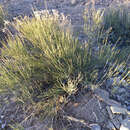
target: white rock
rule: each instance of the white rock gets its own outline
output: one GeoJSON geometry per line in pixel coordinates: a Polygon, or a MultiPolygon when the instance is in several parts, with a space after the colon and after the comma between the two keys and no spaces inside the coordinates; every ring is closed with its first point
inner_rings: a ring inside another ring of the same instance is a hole
{"type": "Polygon", "coordinates": [[[2,124],[1,127],[3,130],[5,128],[6,124],[6,122],[2,124]]]}
{"type": "Polygon", "coordinates": [[[128,113],[126,109],[124,108],[119,107],[115,106],[111,106],[110,108],[113,114],[124,114],[124,115],[128,113]]]}
{"type": "Polygon", "coordinates": [[[77,3],[77,0],[71,0],[71,4],[73,5],[77,3]]]}
{"type": "Polygon", "coordinates": [[[124,86],[128,86],[129,84],[125,81],[127,80],[122,80],[122,85],[124,86]]]}
{"type": "Polygon", "coordinates": [[[120,130],[130,130],[130,119],[125,119],[121,124],[120,130]]]}
{"type": "Polygon", "coordinates": [[[91,130],[101,130],[101,127],[97,124],[90,124],[91,130]]]}

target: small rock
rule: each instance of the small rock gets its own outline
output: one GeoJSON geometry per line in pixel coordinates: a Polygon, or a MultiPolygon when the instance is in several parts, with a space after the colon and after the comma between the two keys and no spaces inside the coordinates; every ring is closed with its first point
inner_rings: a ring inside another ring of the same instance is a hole
{"type": "Polygon", "coordinates": [[[124,87],[128,86],[128,84],[125,80],[121,80],[123,81],[121,82],[123,86],[126,86],[124,87]]]}
{"type": "Polygon", "coordinates": [[[130,119],[127,119],[123,120],[123,122],[121,124],[120,130],[130,130],[130,119]]]}
{"type": "Polygon", "coordinates": [[[1,119],[5,118],[4,117],[4,115],[1,115],[1,119]]]}
{"type": "Polygon", "coordinates": [[[122,97],[119,95],[114,96],[116,97],[118,101],[122,101],[122,97]]]}
{"type": "Polygon", "coordinates": [[[1,127],[3,130],[5,128],[6,124],[6,122],[2,124],[1,127]]]}
{"type": "Polygon", "coordinates": [[[110,118],[111,119],[115,118],[114,117],[114,116],[111,111],[110,109],[111,108],[107,106],[106,108],[110,118]]]}
{"type": "Polygon", "coordinates": [[[124,88],[119,88],[118,91],[118,93],[122,94],[120,93],[125,93],[126,91],[126,89],[124,88]]]}
{"type": "Polygon", "coordinates": [[[11,99],[10,97],[10,101],[15,102],[17,101],[16,97],[12,97],[11,99]]]}
{"type": "Polygon", "coordinates": [[[101,127],[97,124],[90,124],[91,130],[101,130],[101,127]]]}
{"type": "Polygon", "coordinates": [[[115,106],[111,106],[110,108],[113,114],[125,114],[123,115],[127,114],[127,110],[124,108],[119,107],[115,106]]]}
{"type": "Polygon", "coordinates": [[[112,86],[113,82],[114,82],[113,78],[111,78],[107,80],[106,85],[107,88],[112,86]]]}
{"type": "Polygon", "coordinates": [[[121,115],[120,116],[119,114],[118,119],[121,123],[123,120],[123,116],[121,115]]]}
{"type": "Polygon", "coordinates": [[[109,93],[106,91],[102,89],[96,88],[98,89],[95,89],[94,93],[98,96],[104,100],[107,100],[109,97],[109,93]]]}
{"type": "Polygon", "coordinates": [[[111,107],[107,107],[107,109],[109,116],[111,120],[110,119],[111,123],[110,125],[112,126],[112,125],[116,127],[116,129],[119,129],[121,124],[120,121],[122,121],[122,117],[118,117],[118,116],[113,114],[110,108],[111,107]]]}
{"type": "Polygon", "coordinates": [[[115,118],[111,120],[114,125],[116,128],[117,129],[119,129],[121,124],[119,120],[117,119],[119,118],[115,118]]]}
{"type": "Polygon", "coordinates": [[[109,100],[105,100],[105,104],[106,103],[111,106],[117,106],[121,107],[121,103],[118,102],[114,100],[108,99],[109,100]]]}
{"type": "Polygon", "coordinates": [[[112,122],[109,121],[107,127],[108,129],[112,130],[116,130],[116,129],[112,122]]]}
{"type": "Polygon", "coordinates": [[[77,0],[71,0],[71,4],[73,5],[77,4],[77,0]]]}
{"type": "Polygon", "coordinates": [[[130,111],[130,106],[127,106],[127,110],[130,111]]]}

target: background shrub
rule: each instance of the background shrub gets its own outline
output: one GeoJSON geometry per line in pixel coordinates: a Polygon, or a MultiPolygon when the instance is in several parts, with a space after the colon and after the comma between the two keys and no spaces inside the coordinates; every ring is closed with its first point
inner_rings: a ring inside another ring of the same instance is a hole
{"type": "Polygon", "coordinates": [[[103,21],[104,25],[103,26],[104,30],[109,30],[107,29],[111,28],[111,30],[110,34],[108,38],[109,41],[114,44],[116,40],[117,41],[119,42],[117,44],[120,46],[130,46],[130,13],[129,6],[130,6],[127,2],[126,4],[116,5],[118,6],[112,6],[106,9],[104,14],[103,21]]]}
{"type": "Polygon", "coordinates": [[[119,46],[130,46],[130,16],[129,7],[130,5],[126,3],[127,4],[123,4],[111,6],[105,9],[99,9],[97,10],[93,8],[90,10],[86,11],[84,16],[85,24],[85,31],[88,37],[88,41],[91,43],[94,43],[94,47],[98,42],[99,44],[104,43],[104,39],[106,40],[107,37],[107,42],[111,44],[116,44],[119,46]]]}
{"type": "Polygon", "coordinates": [[[0,8],[0,30],[3,29],[4,25],[4,15],[3,10],[1,5],[0,8]]]}
{"type": "Polygon", "coordinates": [[[5,21],[5,12],[4,14],[1,4],[0,6],[0,47],[2,47],[2,45],[1,41],[6,41],[7,34],[4,32],[5,24],[4,25],[5,21]]]}

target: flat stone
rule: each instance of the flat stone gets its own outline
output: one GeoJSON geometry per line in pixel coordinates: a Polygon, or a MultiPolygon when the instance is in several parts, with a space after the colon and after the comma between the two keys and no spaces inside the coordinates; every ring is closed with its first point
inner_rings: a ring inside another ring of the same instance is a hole
{"type": "Polygon", "coordinates": [[[104,100],[104,102],[108,105],[112,106],[116,106],[121,107],[121,103],[118,102],[114,100],[108,99],[109,100],[104,100]]]}
{"type": "Polygon", "coordinates": [[[107,127],[108,129],[112,130],[116,130],[116,129],[112,122],[110,121],[109,120],[107,127]]]}
{"type": "Polygon", "coordinates": [[[114,117],[114,116],[111,111],[110,109],[111,108],[107,106],[106,108],[110,118],[111,119],[115,118],[114,117]]]}
{"type": "Polygon", "coordinates": [[[130,119],[127,119],[123,120],[123,122],[121,124],[120,130],[130,130],[130,119]]]}
{"type": "Polygon", "coordinates": [[[94,93],[98,96],[104,100],[109,98],[109,93],[106,91],[102,89],[96,88],[98,89],[95,89],[94,93]]]}
{"type": "Polygon", "coordinates": [[[124,108],[113,106],[110,107],[110,108],[113,114],[125,114],[123,115],[127,114],[127,110],[124,108]]]}
{"type": "Polygon", "coordinates": [[[27,130],[52,130],[49,125],[50,121],[50,119],[47,119],[42,122],[40,122],[36,123],[35,121],[35,125],[24,129],[27,130]]]}
{"type": "Polygon", "coordinates": [[[101,101],[97,99],[99,98],[94,97],[90,97],[92,98],[88,100],[87,98],[89,97],[86,96],[84,96],[84,100],[81,100],[84,102],[81,102],[76,106],[72,104],[73,105],[69,105],[67,106],[65,111],[71,115],[74,115],[75,118],[83,119],[87,121],[88,120],[96,123],[100,123],[105,121],[106,119],[107,111],[103,111],[104,106],[102,102],[99,102],[101,101]],[[86,97],[86,101],[85,102],[85,97],[86,97]],[[105,114],[102,114],[103,113],[105,114]]]}
{"type": "Polygon", "coordinates": [[[90,126],[91,130],[101,130],[101,127],[97,124],[90,124],[90,126]]]}
{"type": "Polygon", "coordinates": [[[118,115],[114,115],[111,110],[110,107],[107,107],[107,110],[110,118],[110,122],[108,123],[108,127],[116,127],[114,128],[119,129],[121,124],[122,118],[122,116],[118,115]]]}
{"type": "Polygon", "coordinates": [[[121,124],[119,120],[117,119],[119,118],[116,118],[111,120],[114,125],[116,128],[117,129],[119,129],[121,124]]]}

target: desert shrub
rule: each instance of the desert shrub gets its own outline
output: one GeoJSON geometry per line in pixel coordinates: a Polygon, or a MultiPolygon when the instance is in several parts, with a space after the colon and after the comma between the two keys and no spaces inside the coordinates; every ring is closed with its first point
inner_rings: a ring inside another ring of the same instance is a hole
{"type": "Polygon", "coordinates": [[[126,4],[122,4],[115,7],[115,6],[110,7],[106,9],[104,15],[103,19],[104,25],[103,23],[104,30],[108,30],[111,26],[112,29],[108,38],[111,42],[111,43],[115,43],[115,41],[118,41],[119,46],[130,46],[130,18],[129,5],[127,2],[126,4]]]}
{"type": "Polygon", "coordinates": [[[99,10],[101,9],[97,10],[94,10],[96,9],[93,8],[89,9],[85,11],[83,16],[84,18],[84,31],[87,37],[87,42],[92,45],[95,46],[99,43],[101,44],[100,42],[104,39],[106,39],[106,36],[107,32],[105,33],[104,34],[102,28],[103,24],[103,20],[104,10],[99,10]]]}
{"type": "MultiPolygon", "coordinates": [[[[92,67],[91,63],[92,61],[91,54],[89,48],[85,48],[80,45],[77,40],[72,37],[69,33],[64,31],[57,25],[57,21],[48,18],[40,19],[34,18],[30,19],[26,18],[22,21],[17,21],[18,29],[21,35],[14,38],[9,37],[8,41],[8,45],[6,45],[1,49],[2,55],[1,57],[2,61],[0,68],[0,72],[1,88],[12,91],[20,98],[26,102],[28,99],[31,103],[31,99],[35,103],[39,102],[45,105],[41,106],[46,108],[48,113],[50,108],[55,108],[54,106],[59,103],[60,96],[65,98],[67,95],[71,95],[74,92],[76,92],[78,84],[80,83],[83,77],[84,69],[87,69],[89,75],[89,69],[91,75],[91,70],[86,67],[92,67]]],[[[52,109],[55,110],[57,109],[52,109]]]]}
{"type": "Polygon", "coordinates": [[[3,10],[1,5],[0,8],[0,30],[3,29],[4,25],[4,15],[3,10]]]}
{"type": "Polygon", "coordinates": [[[5,14],[3,10],[1,4],[0,7],[0,47],[2,47],[2,45],[1,41],[6,41],[7,34],[6,34],[4,30],[5,26],[5,14]]]}
{"type": "Polygon", "coordinates": [[[107,42],[108,42],[111,44],[117,44],[117,46],[129,46],[130,44],[130,19],[129,4],[122,4],[115,6],[111,6],[105,9],[100,9],[96,10],[93,8],[90,10],[86,11],[84,16],[85,22],[85,31],[88,37],[88,40],[92,43],[97,44],[95,43],[100,43],[100,44],[104,42],[105,41],[103,40],[107,38],[107,42]]]}
{"type": "MultiPolygon", "coordinates": [[[[109,45],[104,44],[103,46],[99,46],[97,51],[94,52],[89,44],[80,44],[77,39],[73,38],[72,34],[61,26],[58,25],[59,21],[56,17],[56,19],[48,17],[49,18],[30,18],[26,17],[22,20],[18,20],[15,24],[16,29],[19,31],[19,35],[13,37],[9,37],[7,41],[8,45],[3,43],[3,48],[1,49],[0,82],[1,82],[0,86],[1,90],[6,91],[10,91],[17,97],[19,101],[23,102],[25,105],[29,103],[35,108],[35,113],[40,112],[50,114],[54,114],[61,110],[63,106],[68,100],[71,96],[78,92],[79,88],[80,88],[85,84],[93,84],[100,85],[106,78],[118,75],[118,71],[122,64],[119,64],[117,56],[119,53],[115,48],[109,45]]],[[[125,64],[123,66],[125,69],[125,64]]]]}

